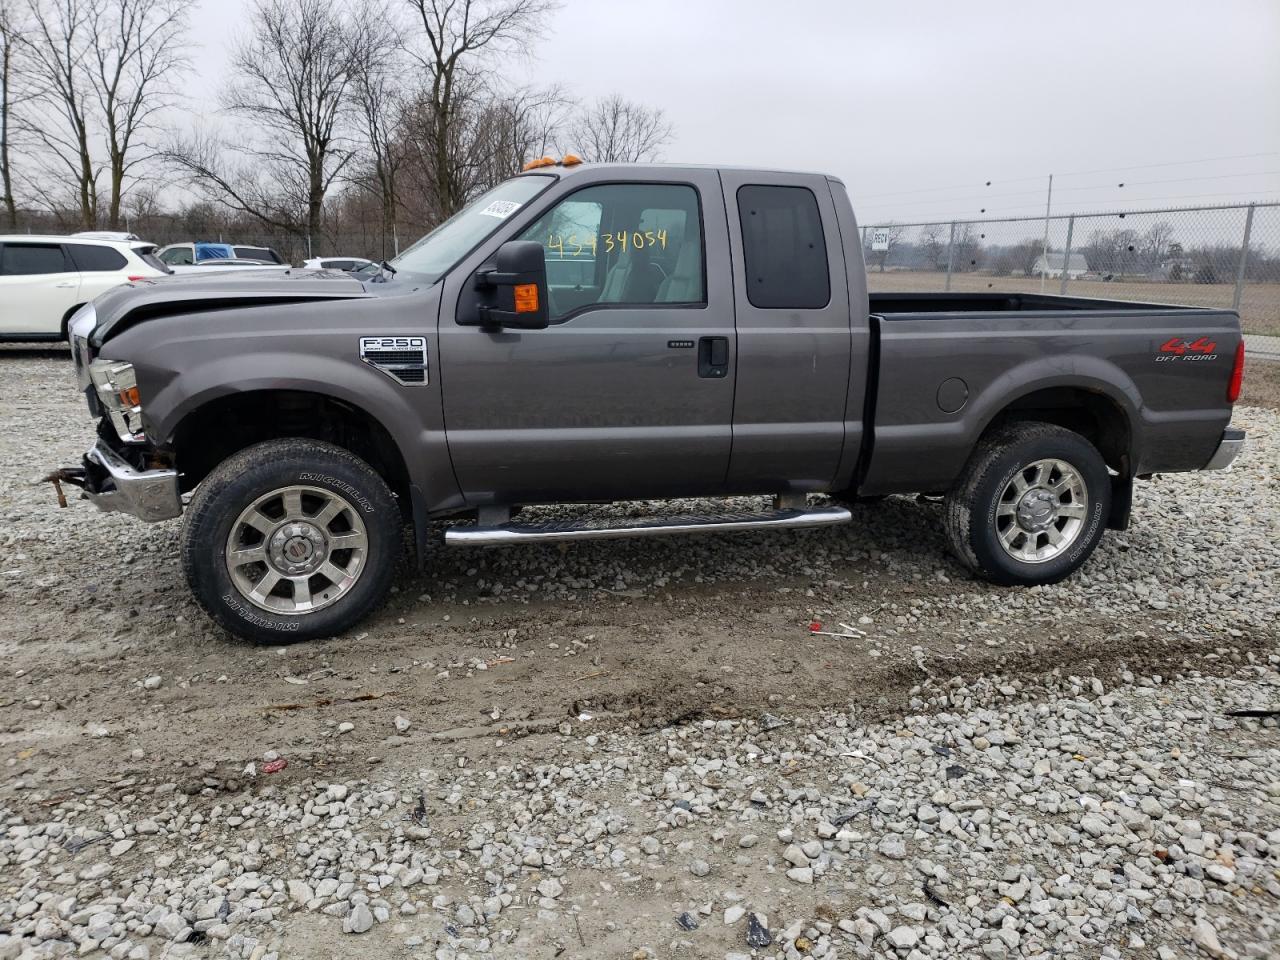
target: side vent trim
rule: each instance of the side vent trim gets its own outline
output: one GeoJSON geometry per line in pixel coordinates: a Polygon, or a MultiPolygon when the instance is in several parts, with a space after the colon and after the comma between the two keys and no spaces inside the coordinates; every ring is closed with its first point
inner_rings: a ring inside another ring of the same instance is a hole
{"type": "Polygon", "coordinates": [[[425,337],[384,336],[360,337],[360,360],[378,369],[399,383],[410,386],[423,386],[428,384],[428,351],[425,337]]]}

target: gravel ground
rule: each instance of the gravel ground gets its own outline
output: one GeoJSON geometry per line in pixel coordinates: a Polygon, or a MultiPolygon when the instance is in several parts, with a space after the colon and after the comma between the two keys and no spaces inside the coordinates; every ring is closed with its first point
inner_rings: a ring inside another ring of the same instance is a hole
{"type": "Polygon", "coordinates": [[[351,637],[280,649],[247,648],[216,631],[188,598],[175,561],[176,523],[149,527],[81,505],[62,511],[32,478],[79,455],[92,433],[62,351],[0,350],[12,402],[0,417],[0,663],[0,754],[8,764],[0,793],[0,956],[227,956],[628,957],[1275,956],[1280,938],[1280,740],[1275,719],[1231,714],[1280,707],[1280,414],[1255,406],[1236,410],[1251,443],[1231,472],[1158,478],[1137,488],[1133,529],[1109,535],[1081,575],[1058,587],[1010,591],[971,580],[943,552],[937,504],[900,498],[857,510],[854,525],[806,534],[641,541],[434,554],[424,574],[405,572],[388,607],[351,637]],[[810,633],[810,619],[857,628],[845,639],[810,633]]]}

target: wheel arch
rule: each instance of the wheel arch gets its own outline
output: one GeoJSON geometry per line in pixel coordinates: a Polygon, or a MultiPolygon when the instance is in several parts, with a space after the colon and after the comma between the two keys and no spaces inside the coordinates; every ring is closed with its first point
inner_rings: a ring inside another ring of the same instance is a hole
{"type": "Polygon", "coordinates": [[[989,417],[980,434],[980,439],[1009,423],[1038,421],[1055,424],[1082,435],[1097,448],[1109,468],[1124,477],[1132,476],[1134,435],[1132,419],[1124,405],[1109,393],[1081,385],[1064,384],[1034,387],[1011,399],[989,417]]]}
{"type": "Polygon", "coordinates": [[[384,425],[363,407],[349,400],[313,390],[290,388],[268,388],[224,394],[210,399],[186,413],[173,430],[168,445],[180,470],[180,488],[185,492],[195,488],[221,461],[258,442],[295,437],[330,442],[361,458],[380,474],[399,499],[408,519],[413,496],[412,478],[402,449],[384,425]]]}
{"type": "Polygon", "coordinates": [[[80,309],[86,305],[85,301],[74,305],[65,312],[61,320],[60,327],[60,336],[63,341],[69,341],[69,323],[72,318],[80,309]]]}
{"type": "Polygon", "coordinates": [[[1041,422],[1054,424],[1081,435],[1096,447],[1111,472],[1111,504],[1107,522],[1108,529],[1124,530],[1128,528],[1131,517],[1134,466],[1137,461],[1135,429],[1136,418],[1124,403],[1111,393],[1097,387],[1078,384],[1061,384],[1030,389],[1012,399],[990,417],[981,433],[980,439],[1009,424],[1021,422],[1041,422]]]}

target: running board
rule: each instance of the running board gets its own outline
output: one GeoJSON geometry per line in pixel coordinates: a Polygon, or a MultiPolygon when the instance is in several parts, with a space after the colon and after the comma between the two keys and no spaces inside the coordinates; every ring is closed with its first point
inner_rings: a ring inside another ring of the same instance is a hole
{"type": "Polygon", "coordinates": [[[445,544],[457,546],[622,538],[687,533],[717,533],[774,529],[805,529],[844,523],[851,520],[851,513],[846,507],[836,506],[811,509],[779,509],[761,512],[727,512],[722,514],[690,515],[609,521],[553,522],[534,524],[510,523],[494,527],[454,526],[445,531],[445,544]]]}

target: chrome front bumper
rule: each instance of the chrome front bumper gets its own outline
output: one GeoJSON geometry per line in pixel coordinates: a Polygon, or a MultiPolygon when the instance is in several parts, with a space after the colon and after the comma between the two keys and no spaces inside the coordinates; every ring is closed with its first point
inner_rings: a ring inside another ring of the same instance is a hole
{"type": "Polygon", "coordinates": [[[1228,427],[1223,433],[1220,443],[1212,457],[1203,469],[1208,470],[1224,469],[1234,461],[1243,448],[1245,441],[1245,432],[1241,429],[1228,427]]]}
{"type": "Polygon", "coordinates": [[[83,467],[62,469],[49,478],[80,487],[83,497],[105,512],[122,512],[151,523],[177,517],[182,513],[177,471],[170,469],[138,469],[99,439],[84,456],[83,467]]]}

